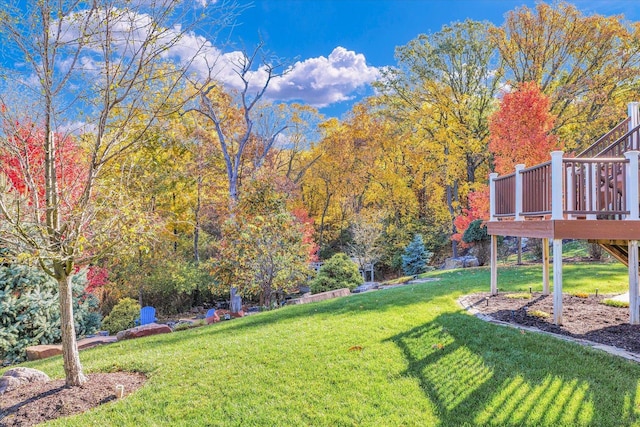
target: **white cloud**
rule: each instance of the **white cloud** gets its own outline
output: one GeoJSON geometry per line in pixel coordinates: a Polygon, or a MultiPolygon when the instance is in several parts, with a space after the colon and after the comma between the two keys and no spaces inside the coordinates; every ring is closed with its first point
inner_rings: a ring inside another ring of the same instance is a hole
{"type": "MultiPolygon", "coordinates": [[[[300,101],[316,107],[324,107],[334,103],[353,99],[356,91],[379,78],[381,73],[378,68],[366,65],[365,55],[338,46],[326,57],[322,56],[299,61],[292,65],[283,76],[272,78],[265,97],[274,101],[300,101]]],[[[171,46],[162,54],[165,58],[175,60],[184,66],[188,65],[191,72],[202,79],[212,77],[229,87],[242,90],[244,84],[238,75],[239,65],[244,59],[244,53],[238,51],[223,53],[206,38],[189,32],[184,34],[179,24],[165,30],[157,41],[157,46],[171,46]]],[[[111,28],[111,46],[123,57],[135,57],[140,55],[139,47],[149,38],[150,32],[154,31],[153,20],[151,16],[130,11],[113,9],[110,16],[111,28]]],[[[95,31],[95,39],[89,40],[87,55],[82,57],[76,67],[90,73],[100,73],[101,49],[104,42],[99,26],[104,22],[107,13],[103,10],[98,10],[90,19],[86,12],[75,15],[77,20],[68,19],[62,27],[62,38],[68,41],[75,40],[78,34],[78,25],[84,18],[95,31]]],[[[269,75],[265,67],[260,67],[247,73],[251,91],[260,90],[269,75]]],[[[211,0],[190,0],[195,4],[213,3],[211,0]]],[[[71,64],[58,64],[63,67],[71,64]]]]}
{"type": "Polygon", "coordinates": [[[274,79],[267,93],[268,98],[282,100],[300,100],[316,107],[323,107],[338,102],[353,99],[353,92],[377,79],[381,72],[375,67],[367,66],[364,55],[356,53],[339,46],[335,48],[327,58],[323,57],[311,58],[295,63],[287,74],[279,78],[274,79]]]}
{"type": "MultiPolygon", "coordinates": [[[[316,107],[324,107],[334,103],[353,99],[355,91],[374,81],[380,77],[380,69],[366,65],[365,56],[339,46],[334,49],[328,57],[322,56],[299,61],[292,65],[283,76],[273,78],[266,93],[267,98],[274,101],[300,101],[316,107]]],[[[203,46],[203,39],[195,36],[184,37],[176,46],[171,48],[169,55],[184,59],[191,58],[195,50],[200,52],[190,68],[200,76],[205,78],[211,67],[213,77],[220,81],[228,87],[238,90],[243,89],[243,83],[238,75],[239,65],[244,59],[244,52],[236,51],[222,54],[212,46],[203,46]]],[[[260,89],[268,76],[266,68],[262,66],[247,73],[246,77],[250,84],[250,91],[255,91],[260,89]]]]}

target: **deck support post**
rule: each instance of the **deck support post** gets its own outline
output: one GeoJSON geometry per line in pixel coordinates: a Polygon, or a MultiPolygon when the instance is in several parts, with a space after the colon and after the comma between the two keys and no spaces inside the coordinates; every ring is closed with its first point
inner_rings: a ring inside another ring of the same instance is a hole
{"type": "MultiPolygon", "coordinates": [[[[497,284],[497,244],[498,240],[496,235],[491,235],[490,270],[490,289],[491,295],[497,295],[498,291],[497,284]]],[[[490,198],[490,221],[495,221],[496,208],[495,191],[495,180],[498,176],[498,173],[491,173],[489,176],[490,198]]]]}
{"type": "Polygon", "coordinates": [[[562,320],[562,239],[554,239],[553,240],[553,312],[554,324],[558,325],[562,325],[563,321],[562,320]]]}
{"type": "Polygon", "coordinates": [[[630,324],[635,325],[640,324],[639,290],[640,283],[639,272],[638,244],[638,240],[630,240],[628,243],[628,261],[629,283],[629,296],[630,324]]]}
{"type": "Polygon", "coordinates": [[[562,220],[563,218],[563,151],[553,151],[551,154],[551,190],[552,194],[551,207],[551,220],[562,220]]]}
{"type": "Polygon", "coordinates": [[[550,291],[550,284],[549,278],[550,274],[549,253],[549,238],[542,238],[542,252],[543,284],[543,295],[545,296],[549,295],[550,291]]]}
{"type": "Polygon", "coordinates": [[[490,276],[490,287],[491,295],[497,295],[498,291],[497,282],[497,262],[498,256],[497,258],[498,246],[498,236],[494,235],[491,235],[491,254],[490,252],[491,260],[490,265],[491,271],[490,276]]]}

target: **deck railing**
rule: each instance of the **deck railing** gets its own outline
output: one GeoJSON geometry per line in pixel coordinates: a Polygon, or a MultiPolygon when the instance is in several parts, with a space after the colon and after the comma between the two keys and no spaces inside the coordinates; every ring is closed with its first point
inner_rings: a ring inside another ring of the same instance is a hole
{"type": "Polygon", "coordinates": [[[521,214],[524,216],[537,216],[551,214],[551,198],[552,194],[551,185],[551,162],[548,162],[529,168],[521,170],[522,180],[522,190],[523,194],[522,201],[522,210],[521,214]]]}
{"type": "Polygon", "coordinates": [[[632,118],[628,117],[627,118],[598,140],[578,155],[581,158],[592,158],[596,157],[605,150],[624,136],[629,130],[629,123],[632,118]]]}
{"type": "Polygon", "coordinates": [[[496,194],[500,196],[496,199],[495,208],[495,217],[507,217],[514,216],[516,212],[515,207],[515,197],[516,193],[515,188],[515,175],[517,174],[514,173],[494,179],[496,194]]]}
{"type": "Polygon", "coordinates": [[[523,220],[528,217],[547,217],[553,219],[638,219],[639,201],[638,192],[640,171],[638,165],[639,150],[632,150],[625,153],[623,158],[563,158],[563,152],[553,152],[551,161],[529,168],[518,165],[515,173],[499,177],[493,173],[491,179],[491,208],[492,220],[510,218],[517,220],[523,220]]]}

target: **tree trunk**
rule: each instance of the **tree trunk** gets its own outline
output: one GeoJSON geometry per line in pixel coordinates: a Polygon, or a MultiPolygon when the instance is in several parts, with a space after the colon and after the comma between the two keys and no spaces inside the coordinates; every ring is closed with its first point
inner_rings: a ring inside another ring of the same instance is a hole
{"type": "Polygon", "coordinates": [[[200,260],[199,247],[200,218],[201,203],[202,181],[202,177],[200,174],[197,178],[197,194],[196,205],[194,211],[194,224],[193,247],[194,261],[197,266],[200,260]]]}
{"type": "MultiPolygon", "coordinates": [[[[446,185],[446,193],[447,205],[450,215],[452,226],[452,234],[456,233],[456,229],[454,219],[455,221],[455,211],[453,206],[454,196],[454,188],[450,185],[446,185]]],[[[458,258],[457,246],[457,242],[452,239],[452,258],[458,258]]]]}
{"type": "Polygon", "coordinates": [[[66,386],[80,386],[88,380],[83,373],[79,357],[79,352],[76,339],[76,334],[73,315],[73,303],[71,277],[67,275],[64,266],[58,262],[54,262],[54,268],[57,278],[59,290],[60,318],[64,368],[66,381],[66,386]]]}
{"type": "Polygon", "coordinates": [[[517,239],[517,265],[521,265],[522,263],[522,239],[523,238],[519,237],[517,239]]]}

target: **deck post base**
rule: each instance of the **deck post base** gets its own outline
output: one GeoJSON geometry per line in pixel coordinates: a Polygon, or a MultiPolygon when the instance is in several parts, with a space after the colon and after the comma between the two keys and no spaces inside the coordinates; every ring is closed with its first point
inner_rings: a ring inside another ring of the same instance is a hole
{"type": "Polygon", "coordinates": [[[497,251],[498,253],[497,246],[498,236],[494,235],[491,235],[491,239],[490,266],[491,270],[490,275],[491,275],[490,280],[490,287],[491,295],[497,295],[498,290],[497,285],[497,251]]]}

